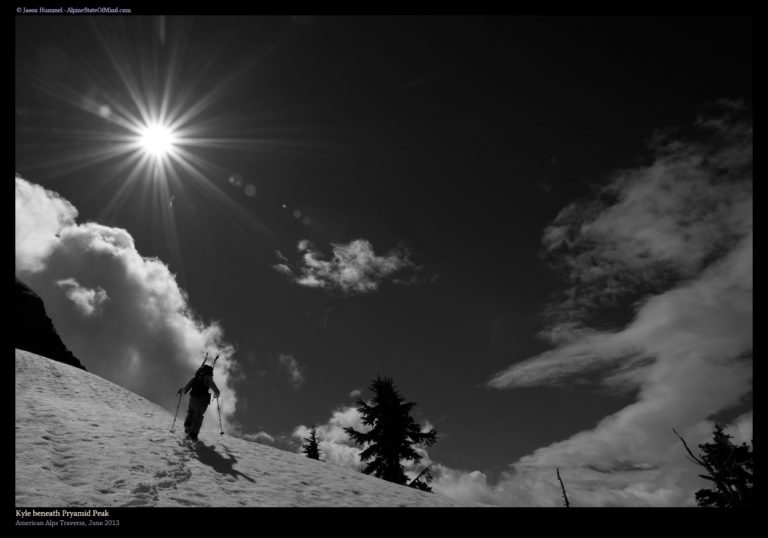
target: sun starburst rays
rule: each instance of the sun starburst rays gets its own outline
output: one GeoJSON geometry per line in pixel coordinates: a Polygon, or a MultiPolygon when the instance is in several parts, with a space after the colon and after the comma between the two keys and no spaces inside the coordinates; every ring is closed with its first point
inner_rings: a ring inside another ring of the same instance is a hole
{"type": "MultiPolygon", "coordinates": [[[[181,250],[177,230],[178,206],[198,203],[202,199],[211,204],[255,246],[269,250],[274,237],[252,213],[221,189],[216,180],[225,181],[233,171],[209,161],[213,150],[266,151],[281,143],[276,139],[232,136],[235,122],[242,122],[243,118],[221,110],[225,97],[236,84],[265,54],[251,55],[221,78],[211,76],[221,51],[210,51],[210,60],[194,72],[182,71],[183,34],[162,48],[147,41],[123,40],[119,34],[126,28],[92,24],[108,68],[79,64],[75,76],[70,78],[58,77],[29,65],[17,65],[17,81],[67,105],[57,111],[60,128],[44,131],[33,122],[24,122],[16,129],[30,140],[29,148],[38,148],[43,137],[54,151],[47,151],[44,158],[29,159],[23,166],[27,173],[57,178],[91,169],[86,196],[99,195],[103,201],[99,218],[107,222],[129,207],[147,214],[147,223],[160,218],[157,223],[177,264],[177,270],[181,271],[181,250]],[[204,193],[202,197],[189,195],[195,190],[204,193]],[[216,136],[225,131],[229,136],[216,136]]],[[[186,33],[180,24],[180,34],[186,33]]]]}
{"type": "Polygon", "coordinates": [[[176,142],[175,133],[166,126],[158,123],[145,126],[140,133],[140,142],[144,150],[156,158],[162,158],[172,153],[176,142]]]}

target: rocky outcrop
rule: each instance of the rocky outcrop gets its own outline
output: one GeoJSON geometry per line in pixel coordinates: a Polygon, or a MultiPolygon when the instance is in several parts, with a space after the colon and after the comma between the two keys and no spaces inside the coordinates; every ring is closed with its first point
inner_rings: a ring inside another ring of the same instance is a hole
{"type": "Polygon", "coordinates": [[[14,341],[15,348],[24,350],[41,355],[60,362],[86,370],[80,362],[67,348],[62,341],[46,312],[44,304],[41,298],[20,280],[16,278],[15,290],[14,341]]]}

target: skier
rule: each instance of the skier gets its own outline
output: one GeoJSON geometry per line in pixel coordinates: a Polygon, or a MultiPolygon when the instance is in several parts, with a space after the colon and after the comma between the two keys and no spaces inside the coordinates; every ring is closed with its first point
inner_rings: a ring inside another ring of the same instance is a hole
{"type": "Polygon", "coordinates": [[[209,389],[214,391],[216,398],[220,396],[220,392],[213,380],[213,366],[205,364],[198,369],[198,370],[193,378],[183,388],[179,389],[178,394],[186,393],[190,393],[187,415],[184,424],[185,432],[190,439],[196,440],[202,424],[204,413],[210,402],[210,396],[209,389]]]}

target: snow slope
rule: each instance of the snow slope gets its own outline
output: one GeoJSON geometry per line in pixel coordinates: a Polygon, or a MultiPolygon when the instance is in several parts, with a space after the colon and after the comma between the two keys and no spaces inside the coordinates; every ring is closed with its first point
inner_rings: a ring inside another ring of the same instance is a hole
{"type": "Polygon", "coordinates": [[[183,422],[187,398],[182,401],[174,433],[169,432],[174,417],[163,408],[94,374],[17,348],[15,385],[16,443],[16,507],[35,506],[250,506],[457,506],[454,501],[434,493],[426,493],[378,479],[341,466],[309,459],[301,455],[225,435],[201,431],[200,443],[195,447],[183,439],[183,422]]]}

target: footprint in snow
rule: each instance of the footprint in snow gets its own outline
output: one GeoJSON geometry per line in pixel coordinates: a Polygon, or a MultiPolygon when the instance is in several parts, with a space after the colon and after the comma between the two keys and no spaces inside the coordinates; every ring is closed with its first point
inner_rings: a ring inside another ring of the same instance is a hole
{"type": "Polygon", "coordinates": [[[139,506],[153,504],[157,502],[158,496],[157,488],[151,484],[139,483],[131,492],[136,498],[123,505],[124,506],[139,506]]]}

